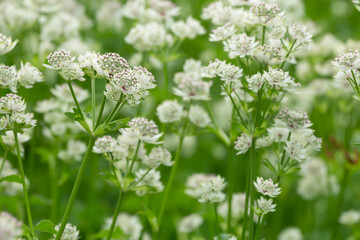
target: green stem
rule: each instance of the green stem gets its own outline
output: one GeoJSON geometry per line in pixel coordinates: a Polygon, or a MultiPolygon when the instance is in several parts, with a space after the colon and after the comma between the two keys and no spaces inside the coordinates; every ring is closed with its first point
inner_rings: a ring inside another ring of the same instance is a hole
{"type": "Polygon", "coordinates": [[[67,82],[72,96],[76,106],[78,110],[79,111],[82,118],[85,119],[85,118],[82,111],[76,96],[74,90],[72,86],[71,81],[65,81],[67,82]]]}
{"type": "Polygon", "coordinates": [[[96,116],[96,90],[95,79],[93,76],[91,79],[91,92],[92,108],[92,128],[93,132],[95,131],[96,121],[95,122],[96,116]]]}
{"type": "Polygon", "coordinates": [[[333,229],[331,238],[332,240],[336,240],[338,235],[339,227],[340,227],[339,224],[338,220],[341,213],[342,207],[344,200],[345,191],[348,183],[350,174],[349,175],[349,170],[345,165],[344,170],[343,178],[341,184],[340,193],[337,200],[336,212],[335,215],[333,229]]]}
{"type": "Polygon", "coordinates": [[[286,62],[286,60],[290,54],[297,40],[298,39],[295,39],[286,55],[285,58],[284,62],[281,64],[280,68],[281,70],[284,66],[286,62]]]}
{"type": "Polygon", "coordinates": [[[216,223],[217,235],[218,235],[220,240],[221,240],[221,230],[220,228],[218,215],[217,208],[217,204],[214,204],[214,210],[216,223]]]}
{"type": "Polygon", "coordinates": [[[144,175],[139,178],[132,186],[133,187],[137,186],[137,184],[139,184],[148,174],[152,169],[150,167],[144,174],[144,175]]]}
{"type": "Polygon", "coordinates": [[[118,215],[119,215],[122,203],[126,192],[120,192],[120,196],[119,196],[115,211],[113,217],[112,221],[107,238],[107,240],[110,240],[112,236],[114,230],[118,215]]]}
{"type": "Polygon", "coordinates": [[[249,239],[253,239],[253,229],[254,225],[253,221],[254,215],[253,206],[252,208],[254,201],[254,189],[253,185],[255,174],[254,172],[255,170],[254,162],[256,158],[255,157],[255,146],[256,142],[254,137],[252,141],[252,145],[250,149],[250,168],[249,187],[249,203],[250,208],[249,223],[249,239]]]}
{"type": "Polygon", "coordinates": [[[8,146],[5,150],[4,155],[3,155],[1,164],[0,169],[0,175],[1,177],[1,173],[5,164],[9,148],[8,146]]]}
{"type": "Polygon", "coordinates": [[[260,238],[262,226],[263,226],[265,216],[263,217],[259,216],[257,226],[255,237],[255,240],[258,240],[260,238]]]}
{"type": "Polygon", "coordinates": [[[109,123],[113,118],[119,109],[123,107],[122,106],[126,103],[121,100],[123,100],[122,96],[121,96],[116,104],[114,108],[110,114],[105,121],[105,123],[109,123]]]}
{"type": "Polygon", "coordinates": [[[58,221],[57,217],[58,209],[58,183],[57,164],[57,158],[55,155],[53,158],[49,159],[49,168],[51,179],[51,192],[52,200],[51,213],[51,217],[52,221],[56,222],[58,221]]]}
{"type": "Polygon", "coordinates": [[[103,113],[106,101],[106,97],[104,94],[103,96],[99,112],[99,114],[96,121],[95,128],[96,129],[100,124],[100,123],[103,113]]]}
{"type": "Polygon", "coordinates": [[[235,125],[234,117],[235,115],[235,111],[233,108],[232,113],[232,118],[230,134],[230,143],[228,146],[228,170],[227,168],[229,184],[228,187],[228,203],[227,224],[227,232],[230,233],[232,232],[231,219],[232,221],[232,195],[234,191],[234,177],[235,169],[234,164],[235,162],[233,141],[235,137],[236,137],[234,133],[235,125]]]}
{"type": "Polygon", "coordinates": [[[164,85],[164,95],[166,96],[168,92],[169,77],[168,74],[168,64],[167,62],[163,62],[163,69],[164,85]]]}
{"type": "Polygon", "coordinates": [[[23,188],[23,192],[25,201],[26,210],[28,219],[29,227],[31,232],[34,233],[34,231],[31,213],[30,206],[30,204],[28,196],[27,188],[25,180],[25,176],[22,162],[21,157],[19,142],[17,133],[14,129],[13,131],[14,137],[16,147],[18,164],[20,173],[21,175],[21,179],[23,188]]]}
{"type": "Polygon", "coordinates": [[[138,152],[141,142],[141,140],[138,140],[137,146],[132,160],[128,173],[132,171],[133,167],[137,157],[138,152]]]}
{"type": "MultiPolygon", "coordinates": [[[[172,168],[168,182],[166,186],[159,213],[158,222],[159,228],[160,230],[163,215],[167,201],[167,200],[169,196],[170,190],[173,183],[178,166],[181,152],[186,129],[189,121],[189,111],[188,111],[182,130],[179,137],[179,141],[174,160],[174,164],[172,168]]],[[[190,109],[191,101],[189,103],[188,109],[190,109]]]]}
{"type": "Polygon", "coordinates": [[[76,197],[77,194],[82,181],[87,164],[89,162],[93,147],[95,143],[96,138],[93,136],[91,136],[89,141],[88,146],[81,165],[74,184],[69,200],[67,204],[66,208],[60,227],[56,236],[55,240],[60,240],[66,225],[68,222],[72,208],[74,204],[76,197]]]}

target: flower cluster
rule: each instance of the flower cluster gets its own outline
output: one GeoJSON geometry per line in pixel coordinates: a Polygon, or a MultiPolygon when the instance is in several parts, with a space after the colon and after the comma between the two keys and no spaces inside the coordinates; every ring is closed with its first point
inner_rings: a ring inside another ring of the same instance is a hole
{"type": "Polygon", "coordinates": [[[225,196],[222,192],[226,186],[225,180],[220,176],[211,175],[203,174],[194,174],[187,179],[185,193],[190,196],[196,198],[201,202],[208,202],[212,204],[217,204],[225,200],[225,196]]]}
{"type": "Polygon", "coordinates": [[[0,33],[0,55],[3,55],[11,51],[16,45],[18,41],[18,40],[13,41],[11,37],[9,36],[3,35],[5,34],[0,33]]]}
{"type": "Polygon", "coordinates": [[[0,234],[1,238],[10,240],[17,239],[21,238],[23,232],[21,226],[22,228],[23,223],[18,220],[10,214],[8,212],[4,212],[4,211],[0,213],[0,234]]]}
{"type": "MultiPolygon", "coordinates": [[[[76,226],[73,225],[69,223],[67,225],[66,223],[65,229],[62,235],[61,239],[71,240],[75,240],[79,239],[79,234],[80,234],[76,226]]],[[[55,228],[56,231],[59,231],[60,225],[56,225],[55,228]]],[[[55,234],[53,239],[55,239],[56,235],[55,234]]]]}
{"type": "Polygon", "coordinates": [[[277,197],[281,192],[280,187],[279,189],[278,184],[274,184],[272,180],[272,179],[265,180],[261,177],[258,177],[256,182],[253,183],[256,188],[257,191],[263,195],[257,200],[257,204],[256,213],[258,216],[262,216],[275,211],[276,204],[273,204],[273,199],[271,198],[277,197]],[[271,199],[267,199],[262,196],[267,196],[271,199]]]}
{"type": "Polygon", "coordinates": [[[5,96],[0,98],[0,114],[2,114],[1,121],[1,129],[18,131],[21,129],[34,127],[36,124],[36,120],[33,119],[33,113],[25,113],[26,104],[24,100],[19,96],[15,94],[8,94],[5,96]]]}

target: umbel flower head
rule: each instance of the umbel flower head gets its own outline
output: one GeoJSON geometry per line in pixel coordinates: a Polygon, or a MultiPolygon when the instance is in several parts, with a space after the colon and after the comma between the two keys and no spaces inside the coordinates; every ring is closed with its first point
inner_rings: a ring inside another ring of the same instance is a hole
{"type": "Polygon", "coordinates": [[[312,124],[307,113],[296,109],[295,110],[283,109],[282,109],[276,117],[276,119],[281,121],[283,123],[289,128],[293,130],[295,129],[306,128],[310,127],[312,124]]]}
{"type": "Polygon", "coordinates": [[[0,215],[0,235],[1,239],[5,239],[10,240],[20,239],[22,234],[22,230],[21,226],[24,224],[18,220],[10,214],[7,212],[1,212],[0,215]]]}
{"type": "Polygon", "coordinates": [[[163,102],[157,107],[157,115],[160,121],[164,123],[169,123],[178,121],[182,118],[183,114],[183,106],[180,104],[175,100],[167,100],[163,102]]]}
{"type": "Polygon", "coordinates": [[[278,184],[274,184],[272,180],[273,179],[269,179],[265,180],[261,177],[257,177],[257,181],[255,183],[254,181],[254,186],[255,186],[258,192],[265,196],[267,195],[268,196],[273,198],[278,196],[281,192],[281,190],[278,186],[278,184]]]}
{"type": "Polygon", "coordinates": [[[152,144],[159,144],[158,140],[163,135],[159,131],[158,127],[154,121],[146,119],[147,118],[141,117],[136,117],[138,118],[133,118],[127,125],[131,127],[130,128],[126,128],[120,129],[121,133],[131,138],[136,139],[140,141],[152,144]]]}
{"type": "Polygon", "coordinates": [[[236,142],[235,140],[235,144],[234,149],[238,151],[237,154],[238,155],[246,153],[248,151],[252,144],[252,138],[251,136],[244,133],[242,133],[239,137],[238,135],[236,142]]]}
{"type": "Polygon", "coordinates": [[[0,64],[0,86],[4,88],[9,88],[12,92],[16,92],[17,84],[17,72],[15,66],[7,66],[3,64],[0,64]]]}
{"type": "MultiPolygon", "coordinates": [[[[61,240],[78,240],[79,238],[79,230],[78,232],[77,227],[72,225],[73,224],[67,223],[65,227],[65,229],[62,235],[61,240]]],[[[55,228],[56,231],[59,231],[60,227],[60,225],[56,225],[55,228]]],[[[55,239],[56,235],[55,234],[53,239],[55,239]]]]}
{"type": "Polygon", "coordinates": [[[18,83],[26,88],[31,88],[36,82],[40,82],[45,80],[44,79],[42,72],[40,72],[38,68],[35,67],[28,62],[27,61],[24,65],[21,61],[21,68],[18,70],[17,75],[17,79],[18,83]]]}
{"type": "Polygon", "coordinates": [[[257,200],[257,206],[256,211],[255,211],[258,216],[262,216],[268,214],[270,212],[275,212],[275,210],[276,204],[271,204],[273,203],[273,199],[268,199],[268,200],[261,196],[260,199],[257,200]]]}
{"type": "Polygon", "coordinates": [[[203,222],[203,218],[200,215],[196,214],[191,214],[187,216],[186,216],[179,222],[178,227],[179,232],[186,233],[190,233],[197,229],[201,226],[203,222]]]}
{"type": "Polygon", "coordinates": [[[165,166],[172,166],[174,162],[171,161],[172,155],[171,157],[171,153],[168,150],[161,147],[153,147],[149,155],[145,158],[145,163],[148,167],[152,168],[156,168],[160,166],[161,164],[165,166]]]}
{"type": "Polygon", "coordinates": [[[87,53],[84,58],[88,57],[89,61],[89,66],[92,66],[95,71],[100,75],[105,77],[111,79],[116,75],[129,68],[128,62],[117,53],[108,53],[104,54],[96,53],[87,53]]]}
{"type": "Polygon", "coordinates": [[[142,67],[136,67],[132,68],[128,68],[114,75],[110,82],[106,86],[106,90],[105,94],[108,99],[112,101],[116,101],[123,100],[130,105],[134,105],[138,104],[142,100],[149,94],[148,90],[156,87],[155,82],[154,76],[146,69],[142,67]]]}
{"type": "Polygon", "coordinates": [[[0,33],[0,55],[3,55],[11,51],[16,45],[18,41],[19,40],[12,41],[12,38],[9,36],[3,35],[5,34],[0,33]]]}

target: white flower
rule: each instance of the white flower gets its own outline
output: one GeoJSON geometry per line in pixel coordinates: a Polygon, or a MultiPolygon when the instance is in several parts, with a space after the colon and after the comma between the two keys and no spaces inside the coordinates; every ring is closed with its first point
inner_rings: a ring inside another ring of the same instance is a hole
{"type": "Polygon", "coordinates": [[[203,218],[200,215],[196,214],[191,214],[183,218],[182,219],[179,223],[178,226],[178,231],[184,233],[190,233],[197,229],[201,226],[203,222],[203,218]]]}
{"type": "Polygon", "coordinates": [[[140,191],[142,190],[137,190],[136,193],[138,196],[142,196],[146,193],[157,193],[163,191],[164,187],[161,181],[160,180],[161,177],[160,172],[154,169],[148,172],[148,174],[144,177],[143,176],[146,174],[147,170],[143,169],[141,169],[135,172],[135,181],[139,181],[142,177],[144,178],[137,184],[137,186],[148,186],[153,188],[153,190],[149,190],[145,191],[146,190],[140,191]]]}
{"type": "Polygon", "coordinates": [[[153,147],[149,155],[146,157],[145,162],[146,165],[151,168],[156,168],[160,166],[160,164],[163,164],[165,166],[171,166],[175,163],[171,161],[171,159],[172,157],[170,152],[167,150],[161,147],[153,147]]]}
{"type": "Polygon", "coordinates": [[[7,66],[3,64],[0,64],[0,86],[4,87],[5,88],[9,88],[12,92],[16,92],[17,84],[17,72],[15,66],[7,66]]]}
{"type": "Polygon", "coordinates": [[[80,81],[85,81],[85,78],[83,77],[85,74],[82,70],[82,69],[79,63],[73,62],[67,62],[62,65],[62,66],[60,74],[66,80],[74,80],[76,79],[80,81]]]}
{"type": "Polygon", "coordinates": [[[4,211],[0,213],[0,233],[1,239],[12,240],[16,240],[21,238],[23,231],[22,232],[22,227],[23,223],[18,220],[17,219],[7,212],[4,211]]]}
{"type": "MultiPolygon", "coordinates": [[[[73,224],[67,223],[65,227],[64,231],[61,237],[61,240],[78,240],[79,238],[79,230],[78,232],[77,227],[72,225],[73,224]]],[[[56,225],[55,228],[56,231],[59,231],[60,227],[60,225],[56,225]]],[[[54,233],[54,238],[52,239],[55,239],[56,235],[54,233]]]]}
{"type": "Polygon", "coordinates": [[[294,23],[294,24],[290,26],[289,30],[289,34],[297,41],[298,45],[303,46],[308,46],[311,42],[312,35],[311,34],[307,32],[306,26],[294,23]]]}
{"type": "Polygon", "coordinates": [[[250,77],[246,77],[246,78],[248,85],[249,89],[257,93],[262,86],[264,82],[264,79],[260,73],[256,73],[250,77]]]}
{"type": "Polygon", "coordinates": [[[286,51],[282,48],[274,46],[264,45],[260,46],[257,46],[254,51],[253,56],[257,61],[263,64],[271,66],[281,64],[284,60],[286,55],[286,51]]]}
{"type": "Polygon", "coordinates": [[[252,14],[254,14],[257,18],[258,22],[264,25],[266,25],[277,21],[281,21],[281,18],[282,20],[284,14],[280,10],[277,4],[273,3],[269,3],[261,2],[253,5],[250,10],[252,14]]]}
{"type": "Polygon", "coordinates": [[[240,78],[241,78],[243,74],[242,73],[243,70],[236,66],[231,64],[227,64],[225,61],[221,61],[218,59],[213,60],[215,61],[210,61],[209,65],[208,66],[203,68],[202,71],[202,76],[204,77],[213,78],[219,75],[220,79],[220,80],[225,81],[228,85],[232,82],[238,82],[240,78]]]}
{"type": "Polygon", "coordinates": [[[182,21],[183,20],[172,23],[171,28],[172,32],[181,39],[189,38],[190,39],[194,39],[197,35],[201,35],[205,33],[205,30],[201,25],[199,21],[195,19],[190,16],[190,17],[187,18],[186,22],[182,21]]]}
{"type": "Polygon", "coordinates": [[[344,71],[351,70],[355,71],[360,69],[360,55],[357,49],[354,51],[350,49],[347,53],[342,54],[337,57],[333,63],[334,67],[339,71],[344,71]]]}
{"type": "Polygon", "coordinates": [[[204,8],[201,17],[202,19],[207,20],[207,19],[211,20],[213,24],[218,25],[223,25],[231,21],[233,10],[230,6],[224,6],[222,2],[221,1],[217,1],[213,3],[212,3],[206,8],[204,8]]]}
{"type": "MultiPolygon", "coordinates": [[[[73,104],[73,98],[71,94],[71,92],[67,84],[62,84],[60,85],[56,85],[55,87],[50,90],[53,95],[64,103],[73,104]]],[[[88,90],[83,89],[80,87],[74,84],[72,86],[75,94],[77,98],[78,102],[82,102],[86,100],[89,96],[89,94],[88,90]]]]}
{"type": "Polygon", "coordinates": [[[209,174],[196,173],[198,174],[194,174],[187,178],[185,185],[185,193],[190,196],[194,198],[199,198],[204,193],[204,189],[202,183],[206,181],[208,179],[214,176],[209,174]]]}
{"type": "Polygon", "coordinates": [[[270,69],[268,71],[263,73],[264,78],[270,86],[275,87],[276,89],[288,91],[293,91],[299,87],[300,87],[300,84],[296,83],[295,84],[294,78],[291,77],[288,72],[284,72],[283,70],[279,69],[268,68],[270,69]]]}
{"type": "Polygon", "coordinates": [[[72,160],[79,161],[81,161],[83,155],[86,151],[86,144],[81,141],[70,139],[67,144],[67,148],[68,149],[59,151],[58,155],[59,159],[63,160],[68,162],[72,160]]]}
{"type": "Polygon", "coordinates": [[[89,62],[93,68],[97,73],[98,74],[105,77],[109,79],[111,79],[117,74],[119,74],[125,71],[129,68],[128,62],[117,53],[110,52],[110,53],[103,54],[97,53],[98,54],[92,53],[88,53],[83,57],[81,62],[82,62],[84,66],[89,67],[89,62]]]}
{"type": "Polygon", "coordinates": [[[339,217],[339,222],[344,225],[353,225],[359,222],[360,222],[360,212],[355,210],[347,210],[349,211],[342,212],[340,218],[339,217]]]}
{"type": "Polygon", "coordinates": [[[210,36],[209,40],[212,41],[223,41],[227,39],[234,34],[235,34],[236,30],[234,26],[230,23],[228,23],[224,25],[212,30],[211,34],[210,32],[210,36]]]}
{"type": "Polygon", "coordinates": [[[17,75],[17,79],[18,83],[26,88],[31,88],[36,82],[40,82],[45,80],[44,79],[42,72],[39,71],[38,68],[35,67],[28,62],[27,61],[24,65],[21,61],[21,67],[18,71],[17,75]]]}
{"type": "Polygon", "coordinates": [[[203,128],[208,126],[211,124],[211,120],[207,112],[201,107],[197,105],[193,105],[190,107],[189,114],[189,120],[195,125],[201,128],[203,128]]]}
{"type": "Polygon", "coordinates": [[[268,196],[273,198],[278,196],[281,192],[281,188],[278,187],[278,184],[274,184],[272,180],[272,179],[265,180],[261,177],[257,177],[257,181],[255,183],[254,181],[254,186],[255,186],[258,192],[265,196],[267,195],[268,196]]]}
{"type": "Polygon", "coordinates": [[[281,122],[286,124],[286,126],[293,130],[296,129],[307,128],[311,126],[312,124],[307,113],[299,110],[298,109],[292,110],[286,109],[282,109],[278,114],[276,117],[276,120],[280,120],[281,122]]]}
{"type": "Polygon", "coordinates": [[[125,41],[129,44],[133,45],[136,50],[140,51],[148,51],[160,49],[166,45],[166,31],[163,25],[161,25],[155,22],[151,22],[144,25],[138,24],[134,27],[133,27],[125,38],[125,41]]]}
{"type": "Polygon", "coordinates": [[[226,195],[221,192],[225,187],[226,185],[225,180],[218,175],[219,176],[212,176],[208,178],[201,182],[202,194],[200,197],[199,202],[208,202],[213,204],[218,203],[219,203],[225,200],[225,196],[226,195]]]}
{"type": "Polygon", "coordinates": [[[139,141],[141,141],[152,144],[159,144],[158,140],[163,135],[159,131],[158,127],[154,121],[141,117],[137,117],[130,120],[131,121],[127,125],[131,127],[129,128],[124,128],[120,129],[120,132],[124,135],[128,136],[139,141]]]}
{"type": "Polygon", "coordinates": [[[175,122],[180,120],[183,114],[183,106],[176,101],[177,100],[167,100],[163,102],[157,107],[157,112],[156,110],[157,116],[158,116],[160,121],[164,123],[168,123],[175,122]]]}
{"type": "Polygon", "coordinates": [[[283,142],[287,141],[290,132],[288,128],[280,127],[270,127],[272,128],[268,128],[269,137],[275,142],[283,142]]]}
{"type": "Polygon", "coordinates": [[[6,94],[6,96],[0,98],[0,113],[6,113],[17,112],[21,112],[25,110],[26,106],[26,104],[24,100],[19,96],[15,94],[6,94]]]}
{"type": "Polygon", "coordinates": [[[229,52],[229,56],[230,58],[234,58],[238,57],[243,58],[246,56],[250,56],[254,53],[255,48],[258,44],[253,36],[251,37],[247,36],[245,32],[241,34],[233,35],[228,39],[224,42],[224,50],[228,52],[229,52]]]}
{"type": "Polygon", "coordinates": [[[74,61],[74,58],[72,57],[70,52],[63,49],[62,50],[56,51],[52,53],[51,52],[47,58],[49,65],[44,64],[44,66],[50,69],[60,70],[63,66],[69,64],[69,63],[74,61]]]}
{"type": "Polygon", "coordinates": [[[107,1],[102,4],[101,5],[100,9],[96,12],[96,21],[99,27],[98,29],[101,31],[111,30],[115,30],[116,31],[120,30],[123,25],[123,21],[122,19],[123,15],[121,10],[122,7],[120,3],[116,1],[107,1]]]}
{"type": "Polygon", "coordinates": [[[12,41],[12,38],[9,36],[3,35],[5,34],[0,33],[0,55],[3,55],[11,51],[16,45],[18,41],[19,40],[12,41]]]}
{"type": "MultiPolygon", "coordinates": [[[[137,240],[140,238],[141,234],[143,228],[140,220],[138,216],[125,213],[120,213],[117,218],[115,226],[121,229],[121,230],[126,236],[128,240],[137,240]]],[[[112,218],[108,218],[106,221],[105,227],[103,228],[108,229],[109,229],[112,222],[112,218]]]]}
{"type": "Polygon", "coordinates": [[[243,154],[247,152],[251,146],[252,144],[252,138],[251,136],[244,133],[243,133],[239,136],[238,136],[236,141],[235,142],[234,150],[238,150],[237,155],[243,154]]]}
{"type": "Polygon", "coordinates": [[[273,203],[273,199],[268,199],[268,200],[261,196],[260,199],[257,200],[257,208],[256,213],[260,216],[262,216],[268,214],[270,212],[275,212],[275,210],[276,204],[271,204],[273,203]]]}
{"type": "Polygon", "coordinates": [[[289,227],[281,231],[280,235],[278,236],[278,240],[303,240],[303,237],[301,232],[299,228],[295,227],[289,227]]]}
{"type": "Polygon", "coordinates": [[[93,150],[96,153],[106,153],[114,151],[116,144],[116,140],[110,136],[104,136],[100,138],[99,138],[96,140],[94,145],[93,150]]]}
{"type": "Polygon", "coordinates": [[[210,90],[211,85],[212,87],[212,82],[206,82],[199,79],[192,78],[192,76],[184,75],[181,79],[180,77],[178,84],[176,88],[174,88],[174,94],[178,96],[183,98],[186,102],[187,101],[191,99],[198,100],[209,100],[210,90]]]}
{"type": "Polygon", "coordinates": [[[300,162],[306,159],[307,155],[307,153],[306,149],[303,144],[298,141],[290,140],[291,141],[286,141],[286,145],[284,149],[285,149],[291,159],[294,159],[300,162]]]}
{"type": "Polygon", "coordinates": [[[14,127],[16,126],[22,128],[31,128],[35,126],[37,121],[33,119],[34,115],[33,113],[17,112],[13,112],[10,117],[10,121],[9,125],[10,127],[14,127]]]}

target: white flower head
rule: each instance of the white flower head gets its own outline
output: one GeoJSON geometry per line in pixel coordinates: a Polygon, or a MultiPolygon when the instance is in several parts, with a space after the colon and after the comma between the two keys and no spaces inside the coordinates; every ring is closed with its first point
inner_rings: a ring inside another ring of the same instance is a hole
{"type": "Polygon", "coordinates": [[[21,67],[18,71],[17,75],[17,79],[18,83],[26,88],[30,88],[37,82],[45,81],[44,80],[44,78],[42,72],[40,72],[38,68],[35,67],[28,62],[24,63],[26,64],[21,63],[21,67]]]}
{"type": "Polygon", "coordinates": [[[195,125],[201,128],[203,128],[208,126],[211,124],[211,120],[208,114],[203,108],[198,105],[193,105],[190,107],[189,114],[189,120],[195,125]]]}
{"type": "Polygon", "coordinates": [[[268,196],[273,198],[278,196],[281,192],[281,190],[278,186],[278,184],[274,184],[272,180],[272,179],[268,178],[270,179],[265,180],[261,177],[257,177],[257,179],[255,183],[254,181],[254,186],[255,186],[258,192],[265,196],[268,196]]]}
{"type": "Polygon", "coordinates": [[[360,55],[358,51],[359,50],[354,50],[354,52],[351,48],[347,53],[342,54],[337,57],[333,63],[334,67],[339,71],[355,70],[359,70],[360,68],[360,55]]]}
{"type": "Polygon", "coordinates": [[[163,135],[159,131],[158,127],[154,121],[146,119],[147,118],[142,117],[138,117],[130,120],[129,124],[127,125],[131,127],[130,128],[126,128],[120,129],[120,132],[124,135],[126,135],[134,139],[138,139],[138,141],[141,141],[152,144],[159,144],[158,140],[163,135]]]}
{"type": "Polygon", "coordinates": [[[235,140],[235,144],[234,149],[238,151],[237,154],[238,155],[246,153],[248,151],[252,144],[252,138],[251,136],[244,133],[242,133],[239,137],[238,135],[236,142],[235,140]]]}
{"type": "Polygon", "coordinates": [[[224,42],[224,51],[229,52],[229,56],[230,58],[234,58],[238,57],[243,58],[247,56],[251,56],[254,52],[255,48],[258,44],[256,41],[254,36],[249,37],[246,33],[240,33],[242,34],[233,35],[228,39],[224,42]]]}
{"type": "Polygon", "coordinates": [[[192,76],[188,76],[184,75],[180,80],[176,88],[174,88],[174,94],[178,96],[183,98],[186,101],[193,99],[194,100],[209,100],[210,90],[210,88],[212,84],[212,82],[207,82],[200,79],[193,78],[192,76]]]}
{"type": "Polygon", "coordinates": [[[203,218],[199,215],[197,214],[191,214],[182,218],[178,225],[178,231],[184,233],[190,233],[197,229],[201,226],[203,222],[203,218]]]}
{"type": "Polygon", "coordinates": [[[285,151],[289,154],[290,158],[294,159],[300,162],[306,159],[307,155],[307,151],[304,145],[298,141],[289,140],[291,141],[286,141],[285,151]]]}
{"type": "Polygon", "coordinates": [[[339,219],[339,222],[344,225],[353,225],[359,222],[360,222],[360,211],[352,210],[347,210],[349,211],[342,212],[339,219]]]}
{"type": "Polygon", "coordinates": [[[0,64],[0,86],[4,88],[9,88],[12,92],[16,92],[17,86],[17,72],[15,66],[7,66],[3,64],[0,64]]]}
{"type": "Polygon", "coordinates": [[[137,196],[142,196],[147,193],[157,193],[163,191],[164,187],[161,181],[160,180],[161,177],[160,172],[154,169],[150,170],[146,176],[142,177],[146,174],[147,170],[143,169],[141,169],[135,172],[135,181],[141,181],[136,185],[139,186],[149,186],[153,188],[153,190],[149,190],[145,191],[146,190],[140,190],[136,191],[137,196]]]}
{"type": "Polygon", "coordinates": [[[262,77],[261,73],[256,73],[250,77],[246,77],[246,78],[248,85],[249,89],[255,92],[258,92],[260,88],[261,88],[264,82],[264,78],[262,77]]]}
{"type": "Polygon", "coordinates": [[[74,57],[72,57],[70,52],[63,49],[62,50],[56,51],[52,53],[51,52],[47,58],[49,65],[43,65],[46,67],[50,69],[60,70],[63,66],[69,64],[69,63],[74,61],[74,57]]]}
{"type": "Polygon", "coordinates": [[[260,2],[253,5],[250,10],[253,15],[255,15],[259,23],[266,25],[270,24],[274,22],[277,22],[282,20],[284,14],[280,9],[277,4],[273,3],[270,3],[260,2]]]}
{"type": "Polygon", "coordinates": [[[92,66],[97,73],[98,74],[105,77],[109,79],[112,79],[115,75],[120,73],[124,71],[129,68],[128,62],[117,53],[110,52],[110,53],[101,54],[99,53],[95,54],[93,53],[89,53],[85,55],[89,60],[92,66]]]}
{"type": "Polygon", "coordinates": [[[164,123],[169,123],[178,121],[182,118],[183,114],[183,106],[180,104],[175,100],[167,100],[163,102],[157,107],[157,112],[156,110],[157,116],[158,116],[160,121],[164,123]]]}
{"type": "Polygon", "coordinates": [[[104,136],[100,138],[98,138],[95,142],[95,146],[94,144],[93,151],[96,153],[106,153],[114,151],[116,144],[116,140],[110,136],[104,136]]]}
{"type": "Polygon", "coordinates": [[[0,55],[3,55],[11,51],[16,45],[18,41],[18,40],[13,41],[11,37],[9,36],[3,35],[5,34],[0,33],[0,55]]]}
{"type": "Polygon", "coordinates": [[[273,203],[273,199],[268,199],[268,200],[261,196],[260,199],[257,200],[257,208],[255,212],[258,214],[256,215],[262,216],[267,214],[271,212],[275,212],[275,210],[276,204],[271,204],[273,203]]]}
{"type": "MultiPolygon", "coordinates": [[[[64,231],[62,235],[61,240],[78,240],[79,238],[79,233],[80,233],[77,228],[78,227],[71,225],[73,224],[67,223],[65,227],[64,231]]],[[[60,225],[56,225],[55,228],[56,231],[59,231],[60,227],[60,225]]],[[[55,239],[56,235],[55,234],[53,239],[55,239]]]]}
{"type": "Polygon", "coordinates": [[[296,40],[299,46],[308,46],[311,42],[312,35],[308,32],[307,31],[306,26],[295,23],[289,27],[289,34],[296,40]]]}
{"type": "Polygon", "coordinates": [[[23,223],[18,220],[10,214],[4,211],[0,213],[0,234],[1,238],[5,240],[5,239],[10,240],[20,239],[23,233],[22,228],[23,223]]]}
{"type": "Polygon", "coordinates": [[[0,113],[7,113],[18,112],[22,112],[25,110],[26,106],[26,104],[24,100],[19,96],[15,94],[6,94],[6,96],[0,98],[0,113]]]}
{"type": "Polygon", "coordinates": [[[303,240],[303,237],[301,232],[299,228],[295,227],[289,227],[283,230],[282,231],[278,237],[278,240],[303,240]]]}
{"type": "Polygon", "coordinates": [[[285,123],[287,127],[293,130],[296,129],[307,128],[311,126],[312,124],[307,113],[303,111],[297,110],[299,109],[292,110],[286,109],[282,109],[278,114],[276,117],[276,120],[280,120],[281,122],[285,123]]]}
{"type": "Polygon", "coordinates": [[[201,184],[202,190],[203,192],[199,200],[199,202],[208,202],[212,204],[216,204],[221,202],[225,200],[225,196],[222,192],[226,186],[226,182],[225,181],[221,176],[217,175],[218,176],[212,176],[204,180],[201,184]]]}
{"type": "MultiPolygon", "coordinates": [[[[126,239],[133,240],[137,240],[140,238],[141,234],[143,228],[140,220],[138,216],[125,213],[120,213],[117,218],[115,226],[121,229],[122,232],[126,235],[126,239]]],[[[105,229],[109,229],[112,222],[112,218],[108,218],[104,227],[105,229]]]]}
{"type": "Polygon", "coordinates": [[[189,38],[190,39],[194,39],[197,35],[201,35],[205,33],[205,30],[201,25],[199,21],[195,19],[190,16],[191,17],[188,17],[186,21],[179,21],[172,23],[171,28],[172,32],[178,37],[181,39],[189,38]]]}
{"type": "Polygon", "coordinates": [[[268,71],[263,73],[264,78],[270,86],[274,87],[279,90],[290,91],[294,91],[301,86],[299,85],[301,84],[295,82],[294,78],[291,77],[288,72],[284,72],[283,70],[279,69],[274,69],[270,67],[268,71]]]}
{"type": "Polygon", "coordinates": [[[228,23],[223,26],[217,27],[219,28],[214,29],[211,31],[209,40],[212,41],[223,41],[227,39],[233,35],[235,34],[236,30],[234,26],[230,23],[228,23]]]}
{"type": "Polygon", "coordinates": [[[156,168],[160,166],[162,164],[165,166],[171,166],[175,163],[171,161],[171,159],[172,157],[170,152],[168,150],[161,147],[153,147],[149,155],[146,157],[145,162],[146,165],[151,168],[156,168]]]}
{"type": "Polygon", "coordinates": [[[275,142],[285,142],[288,138],[290,131],[288,128],[282,127],[270,127],[272,128],[268,128],[269,137],[275,142]]]}

